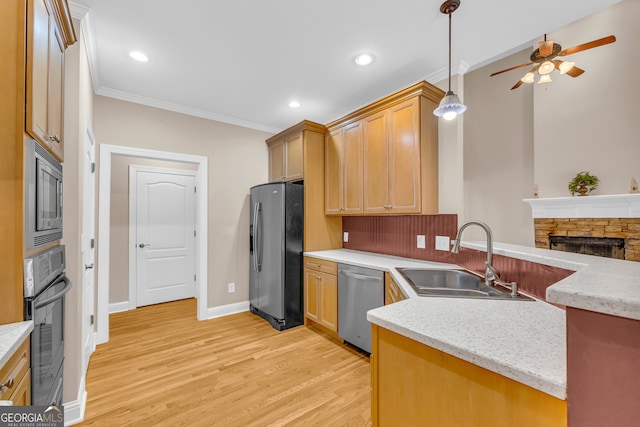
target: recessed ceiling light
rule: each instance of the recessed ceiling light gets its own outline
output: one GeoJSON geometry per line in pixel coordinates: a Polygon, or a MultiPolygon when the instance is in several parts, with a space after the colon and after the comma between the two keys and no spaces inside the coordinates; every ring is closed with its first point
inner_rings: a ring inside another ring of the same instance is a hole
{"type": "Polygon", "coordinates": [[[137,51],[133,51],[129,52],[130,57],[138,61],[143,62],[147,62],[149,59],[147,55],[141,52],[137,51]]]}
{"type": "Polygon", "coordinates": [[[289,107],[294,108],[298,108],[300,107],[300,103],[296,101],[292,101],[289,103],[289,107]]]}
{"type": "Polygon", "coordinates": [[[365,66],[370,64],[373,62],[375,58],[373,54],[369,53],[364,53],[356,56],[354,60],[355,63],[360,66],[365,66]]]}

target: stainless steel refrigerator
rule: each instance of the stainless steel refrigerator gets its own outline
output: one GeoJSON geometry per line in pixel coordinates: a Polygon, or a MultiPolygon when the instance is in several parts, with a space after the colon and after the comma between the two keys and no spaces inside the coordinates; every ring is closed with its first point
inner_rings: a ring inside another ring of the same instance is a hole
{"type": "Polygon", "coordinates": [[[270,183],[252,187],[250,195],[250,280],[249,295],[251,311],[268,321],[275,329],[282,330],[303,324],[302,277],[303,228],[303,196],[304,188],[302,184],[288,183],[270,183]]]}

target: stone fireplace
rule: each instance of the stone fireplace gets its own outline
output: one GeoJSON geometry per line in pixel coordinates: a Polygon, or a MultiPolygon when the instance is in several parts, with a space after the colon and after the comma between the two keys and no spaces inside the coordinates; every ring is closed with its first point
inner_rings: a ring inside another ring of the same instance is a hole
{"type": "Polygon", "coordinates": [[[573,197],[538,199],[524,199],[532,206],[535,234],[535,245],[539,248],[561,250],[600,256],[605,256],[633,261],[640,261],[640,194],[573,197]]]}

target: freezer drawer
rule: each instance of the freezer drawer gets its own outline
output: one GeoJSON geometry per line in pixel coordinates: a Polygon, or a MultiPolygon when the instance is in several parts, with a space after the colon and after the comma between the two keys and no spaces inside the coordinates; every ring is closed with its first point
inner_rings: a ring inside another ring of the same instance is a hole
{"type": "Polygon", "coordinates": [[[367,311],[384,305],[384,283],[382,271],[343,264],[338,264],[338,333],[340,337],[349,343],[371,354],[371,326],[367,318],[367,311]]]}

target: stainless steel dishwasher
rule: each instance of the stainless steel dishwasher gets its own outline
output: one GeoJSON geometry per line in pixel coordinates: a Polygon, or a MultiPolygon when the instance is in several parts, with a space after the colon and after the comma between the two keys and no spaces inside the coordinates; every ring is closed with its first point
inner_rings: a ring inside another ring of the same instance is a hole
{"type": "Polygon", "coordinates": [[[371,354],[372,345],[371,332],[371,325],[367,319],[367,311],[384,305],[384,278],[383,271],[344,264],[338,264],[338,335],[347,342],[371,354]]]}

